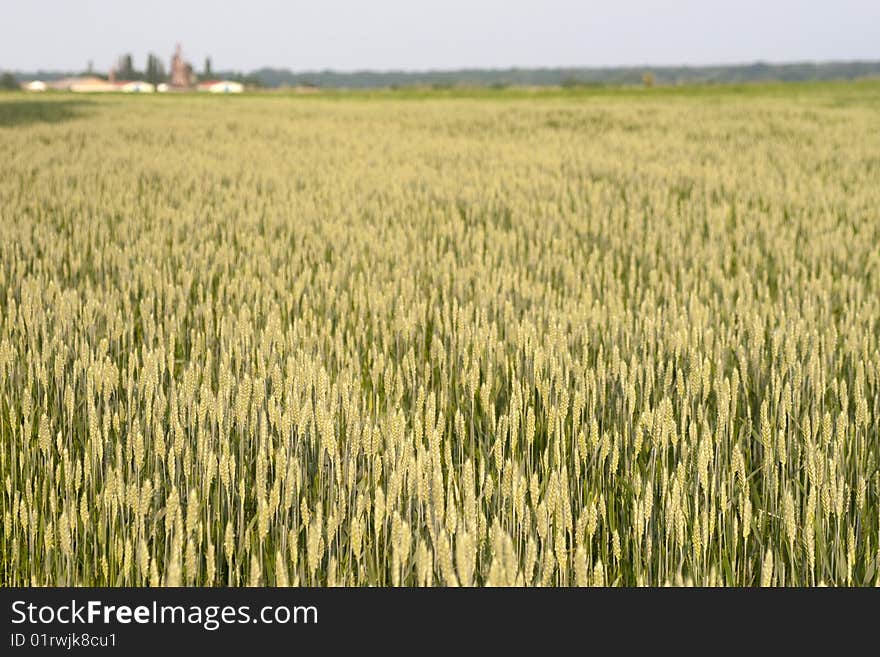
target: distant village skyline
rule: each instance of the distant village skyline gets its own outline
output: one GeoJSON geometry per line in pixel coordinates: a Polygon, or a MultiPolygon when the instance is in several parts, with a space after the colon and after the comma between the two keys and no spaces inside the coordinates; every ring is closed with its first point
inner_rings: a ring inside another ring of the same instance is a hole
{"type": "Polygon", "coordinates": [[[166,79],[173,86],[192,86],[198,78],[209,78],[214,72],[210,55],[205,56],[200,69],[187,57],[182,44],[178,41],[172,54],[164,57],[151,51],[139,58],[135,53],[127,52],[119,55],[107,66],[96,66],[93,59],[88,60],[84,69],[73,67],[62,72],[81,73],[125,80],[136,77],[153,78],[157,81],[166,79]],[[143,61],[143,68],[138,67],[139,61],[143,61]]]}
{"type": "MultiPolygon", "coordinates": [[[[92,93],[107,92],[140,93],[195,91],[217,93],[242,93],[245,88],[244,80],[217,79],[212,74],[210,58],[206,58],[202,74],[198,76],[193,65],[185,59],[181,45],[177,43],[167,73],[161,58],[151,53],[147,57],[145,69],[141,71],[135,68],[133,56],[129,53],[123,55],[104,73],[96,71],[91,60],[84,74],[60,76],[49,75],[41,77],[38,73],[23,76],[30,79],[12,81],[11,89],[17,87],[29,92],[62,91],[92,93]]],[[[4,80],[4,87],[9,89],[9,80],[4,80]]]]}

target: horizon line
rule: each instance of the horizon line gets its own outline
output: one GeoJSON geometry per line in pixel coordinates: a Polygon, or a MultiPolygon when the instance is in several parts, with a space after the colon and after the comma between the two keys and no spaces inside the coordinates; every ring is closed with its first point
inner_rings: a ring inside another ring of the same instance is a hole
{"type": "MultiPolygon", "coordinates": [[[[437,67],[412,69],[398,68],[372,68],[350,69],[328,68],[295,69],[287,66],[265,65],[249,70],[249,74],[266,70],[287,72],[297,75],[312,73],[349,75],[354,74],[402,74],[406,75],[430,73],[450,73],[474,71],[520,71],[585,70],[596,71],[611,70],[690,69],[734,68],[759,65],[776,66],[797,66],[810,65],[817,66],[865,64],[880,64],[880,59],[819,59],[777,60],[758,58],[760,59],[696,64],[692,63],[658,64],[584,65],[533,65],[483,66],[437,67]]],[[[86,70],[87,69],[35,68],[0,68],[13,74],[32,73],[60,74],[86,70]]],[[[216,72],[245,72],[245,69],[220,67],[216,72]]],[[[92,73],[102,73],[105,69],[95,68],[92,73]]]]}

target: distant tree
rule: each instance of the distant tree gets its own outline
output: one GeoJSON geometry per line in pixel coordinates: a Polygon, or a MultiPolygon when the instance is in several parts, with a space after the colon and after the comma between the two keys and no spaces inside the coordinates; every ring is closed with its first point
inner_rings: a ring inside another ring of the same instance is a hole
{"type": "Polygon", "coordinates": [[[9,72],[5,72],[0,77],[0,89],[7,90],[16,90],[20,89],[19,83],[14,75],[9,72]]]}
{"type": "Polygon", "coordinates": [[[204,67],[204,73],[203,75],[205,79],[210,79],[214,73],[212,73],[211,58],[206,56],[204,67]]]}
{"type": "Polygon", "coordinates": [[[573,88],[581,86],[583,84],[581,80],[577,78],[572,76],[568,76],[561,81],[561,86],[565,88],[573,88]]]}
{"type": "Polygon", "coordinates": [[[94,71],[93,60],[89,60],[87,66],[87,71],[90,75],[94,73],[94,71]]]}
{"type": "Polygon", "coordinates": [[[166,81],[166,75],[163,61],[157,56],[151,53],[147,56],[147,62],[145,76],[146,81],[154,85],[161,83],[166,81]]]}
{"type": "Polygon", "coordinates": [[[119,78],[123,80],[130,80],[134,79],[133,59],[131,54],[125,54],[120,57],[117,72],[119,78]]]}
{"type": "Polygon", "coordinates": [[[165,68],[165,63],[160,57],[156,56],[155,59],[158,80],[161,84],[161,82],[167,82],[169,77],[167,72],[165,68]]]}

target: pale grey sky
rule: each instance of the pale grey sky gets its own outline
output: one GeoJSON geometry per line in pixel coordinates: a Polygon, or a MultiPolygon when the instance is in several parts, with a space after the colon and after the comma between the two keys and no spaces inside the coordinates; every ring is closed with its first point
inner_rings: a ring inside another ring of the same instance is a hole
{"type": "Polygon", "coordinates": [[[215,69],[251,70],[263,66],[308,70],[402,69],[407,70],[495,67],[662,65],[819,60],[880,59],[880,0],[607,0],[602,2],[566,0],[287,0],[0,0],[0,69],[82,69],[92,59],[97,70],[106,70],[122,52],[131,52],[140,68],[150,50],[168,61],[176,42],[182,42],[185,56],[200,69],[205,56],[211,54],[215,69]]]}

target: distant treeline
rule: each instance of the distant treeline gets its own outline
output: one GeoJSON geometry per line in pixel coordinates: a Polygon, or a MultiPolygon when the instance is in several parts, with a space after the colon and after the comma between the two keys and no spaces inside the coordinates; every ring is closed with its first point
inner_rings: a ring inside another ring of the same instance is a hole
{"type": "Polygon", "coordinates": [[[880,61],[866,62],[851,62],[771,64],[761,63],[742,65],[713,66],[586,68],[553,68],[471,69],[413,72],[391,71],[385,72],[367,71],[345,72],[328,71],[316,72],[295,72],[285,69],[262,68],[252,73],[268,87],[310,85],[329,88],[375,88],[426,85],[437,86],[471,85],[476,86],[554,86],[640,84],[649,76],[658,84],[695,83],[733,83],[765,81],[794,81],[848,79],[880,75],[880,61]]]}
{"type": "MultiPolygon", "coordinates": [[[[648,81],[653,84],[701,83],[735,83],[769,81],[841,80],[880,76],[880,61],[768,64],[761,62],[739,65],[662,67],[558,68],[465,69],[412,72],[406,71],[342,71],[294,72],[288,69],[262,68],[247,74],[229,71],[216,71],[212,77],[237,80],[256,86],[274,87],[295,86],[310,86],[326,88],[387,88],[421,86],[443,87],[454,86],[561,86],[642,84],[648,81]]],[[[73,73],[38,71],[31,73],[14,73],[19,80],[40,79],[48,81],[68,76],[73,73]]]]}

